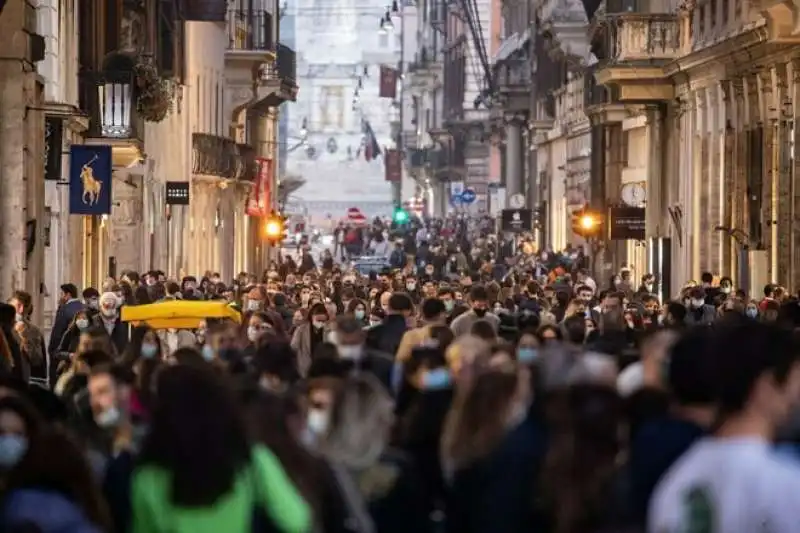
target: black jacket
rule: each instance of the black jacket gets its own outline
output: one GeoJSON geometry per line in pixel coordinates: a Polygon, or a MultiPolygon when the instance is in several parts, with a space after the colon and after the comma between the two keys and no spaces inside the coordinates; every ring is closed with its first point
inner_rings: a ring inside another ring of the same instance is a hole
{"type": "Polygon", "coordinates": [[[405,318],[401,315],[389,315],[382,323],[368,330],[367,335],[366,346],[371,349],[395,357],[403,336],[408,329],[405,318]]]}

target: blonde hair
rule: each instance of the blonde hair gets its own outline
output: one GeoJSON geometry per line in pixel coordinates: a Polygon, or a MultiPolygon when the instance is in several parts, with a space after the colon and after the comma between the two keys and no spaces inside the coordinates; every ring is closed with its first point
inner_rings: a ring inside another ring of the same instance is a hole
{"type": "Polygon", "coordinates": [[[360,469],[368,467],[376,463],[386,447],[390,430],[394,421],[394,407],[392,399],[381,383],[371,374],[357,374],[346,379],[341,388],[335,391],[328,432],[320,444],[320,451],[331,461],[353,469],[360,469]]]}

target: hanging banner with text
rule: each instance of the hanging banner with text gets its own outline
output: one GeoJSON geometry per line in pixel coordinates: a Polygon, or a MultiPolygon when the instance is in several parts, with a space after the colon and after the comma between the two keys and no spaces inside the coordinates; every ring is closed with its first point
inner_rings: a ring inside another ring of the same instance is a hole
{"type": "Polygon", "coordinates": [[[380,68],[379,95],[382,98],[389,98],[394,99],[396,98],[398,74],[397,69],[382,65],[380,68]]]}
{"type": "Polygon", "coordinates": [[[62,163],[63,122],[62,118],[51,117],[45,117],[45,137],[44,152],[45,180],[61,181],[62,163]]]}
{"type": "Polygon", "coordinates": [[[70,150],[69,200],[69,214],[88,215],[96,215],[111,214],[112,202],[112,150],[110,146],[100,145],[96,146],[80,145],[71,145],[70,150]]]}
{"type": "Polygon", "coordinates": [[[269,215],[271,211],[271,189],[273,170],[273,160],[266,158],[257,157],[255,159],[258,169],[254,185],[248,197],[246,207],[246,215],[256,217],[265,217],[269,215]]]}
{"type": "Polygon", "coordinates": [[[402,179],[402,163],[401,152],[396,149],[386,149],[384,153],[385,171],[385,181],[390,182],[400,182],[402,179]]]}

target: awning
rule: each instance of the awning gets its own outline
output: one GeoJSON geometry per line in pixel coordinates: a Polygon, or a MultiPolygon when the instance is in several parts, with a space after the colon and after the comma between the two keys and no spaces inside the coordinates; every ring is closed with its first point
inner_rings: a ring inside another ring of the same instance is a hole
{"type": "Polygon", "coordinates": [[[492,62],[494,64],[504,61],[523,48],[528,42],[531,36],[531,32],[530,28],[521,34],[516,32],[504,39],[494,56],[492,62]]]}
{"type": "Polygon", "coordinates": [[[508,58],[516,49],[519,38],[519,34],[516,32],[504,39],[501,43],[499,48],[493,58],[493,65],[508,58]]]}

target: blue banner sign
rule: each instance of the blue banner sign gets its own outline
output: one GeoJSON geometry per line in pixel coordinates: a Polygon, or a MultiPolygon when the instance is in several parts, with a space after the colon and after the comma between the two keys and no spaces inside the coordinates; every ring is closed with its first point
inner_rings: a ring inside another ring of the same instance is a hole
{"type": "Polygon", "coordinates": [[[112,200],[112,150],[110,146],[71,145],[70,149],[69,200],[69,214],[86,215],[96,215],[111,214],[112,200]]]}

